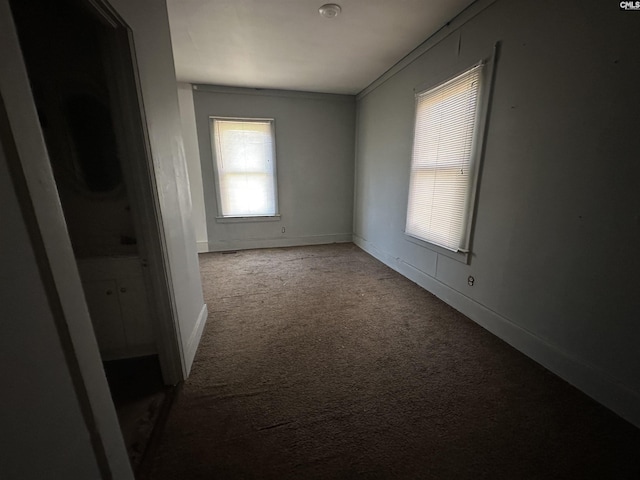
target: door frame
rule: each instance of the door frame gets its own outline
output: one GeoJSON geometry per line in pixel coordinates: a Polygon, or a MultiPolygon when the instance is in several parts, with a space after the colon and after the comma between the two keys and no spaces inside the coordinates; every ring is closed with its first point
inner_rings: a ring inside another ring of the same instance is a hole
{"type": "Polygon", "coordinates": [[[108,33],[103,44],[107,61],[106,70],[111,94],[118,96],[111,103],[115,120],[116,136],[123,145],[121,162],[137,234],[140,258],[156,342],[164,383],[168,385],[174,385],[188,377],[182,344],[168,256],[155,172],[143,102],[132,30],[107,0],[81,0],[88,10],[105,26],[108,33]]]}
{"type": "MultiPolygon", "coordinates": [[[[78,402],[101,476],[105,479],[115,478],[134,479],[104,371],[78,272],[52,170],[33,98],[17,32],[8,0],[0,0],[0,94],[2,98],[4,122],[1,131],[3,145],[11,145],[11,154],[7,153],[7,159],[26,223],[29,227],[31,240],[37,247],[37,260],[55,322],[55,326],[78,402]]],[[[22,322],[28,319],[14,319],[22,322]]]]}
{"type": "MultiPolygon", "coordinates": [[[[56,312],[56,327],[65,355],[65,359],[98,463],[102,478],[133,478],[130,465],[102,364],[50,162],[39,121],[19,40],[8,0],[0,0],[0,93],[7,122],[1,133],[14,150],[10,165],[20,183],[18,190],[25,217],[41,247],[38,262],[56,312]]],[[[132,155],[135,172],[141,179],[136,197],[141,198],[139,208],[145,223],[142,229],[148,266],[146,270],[151,284],[152,303],[158,339],[158,350],[165,383],[174,384],[184,379],[186,375],[162,219],[136,64],[132,32],[106,0],[82,0],[113,29],[120,45],[128,49],[119,67],[123,89],[121,96],[123,112],[130,115],[132,155]]]]}
{"type": "MultiPolygon", "coordinates": [[[[111,103],[115,120],[116,134],[123,147],[120,153],[122,167],[138,238],[141,267],[147,293],[149,310],[164,384],[174,385],[185,379],[188,373],[182,342],[167,246],[153,158],[149,138],[134,44],[133,31],[107,0],[78,0],[79,5],[104,26],[106,32],[103,43],[107,79],[110,84],[110,92],[115,98],[111,103]]],[[[24,61],[16,34],[19,58],[14,59],[24,71],[25,84],[28,94],[22,101],[31,103],[30,108],[35,108],[24,61]]],[[[42,140],[43,135],[38,122],[24,130],[25,135],[37,135],[42,140]]],[[[36,157],[21,156],[22,163],[34,162],[36,157]]],[[[55,204],[60,204],[54,179],[55,204]]],[[[74,259],[73,266],[68,265],[66,269],[78,270],[74,259]]],[[[7,105],[10,121],[12,116],[11,107],[7,105]]],[[[6,96],[21,98],[8,91],[6,96]]],[[[44,156],[49,164],[45,144],[44,156]]],[[[64,215],[58,219],[64,222],[64,215]]],[[[84,292],[80,296],[84,302],[84,292]]],[[[19,88],[15,82],[12,87],[19,88]]],[[[38,162],[43,158],[41,153],[38,162]]]]}

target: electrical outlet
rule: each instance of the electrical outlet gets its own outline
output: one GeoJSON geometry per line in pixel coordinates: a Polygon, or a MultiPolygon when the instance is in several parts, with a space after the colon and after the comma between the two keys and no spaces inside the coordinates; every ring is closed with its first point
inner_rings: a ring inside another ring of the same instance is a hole
{"type": "Polygon", "coordinates": [[[475,278],[473,276],[469,276],[468,279],[468,284],[469,286],[473,286],[475,282],[475,278]]]}

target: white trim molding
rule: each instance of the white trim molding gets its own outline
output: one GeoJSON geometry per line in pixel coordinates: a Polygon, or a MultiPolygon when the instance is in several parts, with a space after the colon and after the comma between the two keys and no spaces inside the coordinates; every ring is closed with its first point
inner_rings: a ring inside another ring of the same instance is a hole
{"type": "Polygon", "coordinates": [[[342,234],[334,234],[311,236],[296,237],[276,238],[237,239],[209,241],[209,251],[212,252],[264,248],[288,247],[297,246],[318,245],[336,243],[348,243],[352,242],[352,233],[344,233],[342,234]]]}
{"type": "Polygon", "coordinates": [[[185,355],[185,360],[186,376],[188,376],[192,366],[195,356],[208,316],[208,308],[207,304],[204,304],[201,309],[200,313],[184,349],[185,355]]]}

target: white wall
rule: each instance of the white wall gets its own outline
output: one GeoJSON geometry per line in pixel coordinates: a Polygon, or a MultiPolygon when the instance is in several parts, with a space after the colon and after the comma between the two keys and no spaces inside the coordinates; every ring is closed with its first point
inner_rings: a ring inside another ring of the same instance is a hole
{"type": "Polygon", "coordinates": [[[203,178],[209,245],[211,251],[221,250],[315,244],[351,241],[352,230],[355,99],[351,96],[216,87],[199,85],[193,93],[203,178]],[[224,223],[217,221],[218,210],[215,190],[209,121],[210,116],[275,118],[278,193],[280,221],[224,223]]]}
{"type": "Polygon", "coordinates": [[[192,209],[177,93],[176,82],[166,5],[165,0],[143,0],[132,2],[125,0],[111,0],[112,4],[128,25],[132,28],[152,156],[154,165],[167,250],[174,303],[179,322],[179,332],[186,359],[185,370],[189,372],[207,315],[202,292],[194,229],[192,221],[192,209]]]}
{"type": "Polygon", "coordinates": [[[196,129],[192,85],[187,83],[178,83],[177,85],[183,137],[186,161],[190,187],[192,206],[192,220],[194,227],[195,236],[199,252],[204,252],[208,251],[208,239],[205,214],[203,184],[200,162],[200,156],[196,129]]]}
{"type": "MultiPolygon", "coordinates": [[[[640,161],[640,137],[636,134],[640,93],[636,83],[640,75],[638,18],[633,12],[619,12],[617,3],[498,0],[476,16],[464,15],[424,47],[427,51],[359,95],[354,240],[362,247],[640,427],[640,303],[638,273],[640,263],[634,249],[640,241],[640,161]],[[502,41],[481,177],[470,265],[406,240],[404,233],[414,106],[413,87],[456,73],[491,53],[495,41],[502,41]],[[467,276],[475,276],[475,286],[467,286],[467,276]]],[[[492,2],[483,0],[475,6],[477,11],[492,2]]]]}

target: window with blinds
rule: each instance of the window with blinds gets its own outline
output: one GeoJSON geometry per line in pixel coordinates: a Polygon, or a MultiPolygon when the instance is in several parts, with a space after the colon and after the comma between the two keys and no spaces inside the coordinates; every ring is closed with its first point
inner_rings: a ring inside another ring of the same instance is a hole
{"type": "Polygon", "coordinates": [[[277,212],[274,121],[270,119],[236,119],[212,117],[211,122],[214,162],[217,185],[220,217],[228,217],[275,216],[277,212]]]}
{"type": "Polygon", "coordinates": [[[467,226],[469,218],[469,200],[473,177],[474,139],[477,122],[482,65],[478,65],[434,88],[416,94],[416,113],[406,226],[406,234],[454,251],[465,251],[467,247],[467,226]]]}

